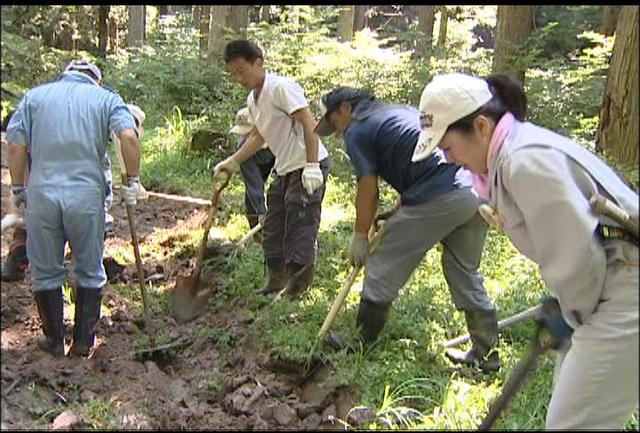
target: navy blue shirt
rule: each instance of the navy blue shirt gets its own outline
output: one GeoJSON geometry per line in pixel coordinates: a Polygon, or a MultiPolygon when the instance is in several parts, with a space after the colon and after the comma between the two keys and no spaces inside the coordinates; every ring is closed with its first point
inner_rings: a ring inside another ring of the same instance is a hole
{"type": "Polygon", "coordinates": [[[394,188],[401,196],[401,205],[415,205],[423,203],[437,196],[457,189],[471,186],[471,173],[453,164],[447,163],[441,150],[437,149],[429,158],[416,162],[410,162],[420,133],[419,111],[409,106],[390,105],[376,102],[358,104],[353,113],[354,119],[344,133],[345,147],[355,169],[357,179],[369,175],[379,176],[394,188]]]}

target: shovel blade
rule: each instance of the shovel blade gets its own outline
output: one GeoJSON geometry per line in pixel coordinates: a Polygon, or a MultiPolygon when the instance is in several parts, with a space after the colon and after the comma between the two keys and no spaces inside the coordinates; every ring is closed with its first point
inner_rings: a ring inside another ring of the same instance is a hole
{"type": "Polygon", "coordinates": [[[212,288],[201,280],[198,275],[194,275],[187,277],[177,276],[176,285],[170,293],[169,301],[171,308],[179,321],[184,322],[192,320],[199,316],[212,293],[212,288]]]}

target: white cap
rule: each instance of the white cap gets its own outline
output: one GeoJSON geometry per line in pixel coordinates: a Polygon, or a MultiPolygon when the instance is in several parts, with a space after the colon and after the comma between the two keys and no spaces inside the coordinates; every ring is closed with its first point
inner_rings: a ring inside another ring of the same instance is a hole
{"type": "Polygon", "coordinates": [[[232,133],[240,135],[245,135],[249,133],[253,129],[254,125],[251,120],[248,108],[244,107],[237,112],[235,119],[235,125],[230,129],[229,133],[232,133]]]}
{"type": "Polygon", "coordinates": [[[146,117],[145,113],[144,112],[141,108],[136,105],[132,104],[127,104],[127,107],[131,113],[138,122],[139,125],[142,125],[146,117]]]}
{"type": "Polygon", "coordinates": [[[88,61],[82,60],[74,60],[69,63],[65,68],[64,72],[75,71],[81,71],[88,70],[96,77],[98,82],[102,82],[102,75],[100,69],[94,64],[88,61]]]}
{"type": "Polygon", "coordinates": [[[437,75],[430,83],[426,85],[422,93],[419,107],[421,119],[421,131],[412,158],[412,163],[427,158],[439,144],[450,125],[477,110],[491,100],[493,96],[487,82],[483,79],[460,73],[437,75]]]}

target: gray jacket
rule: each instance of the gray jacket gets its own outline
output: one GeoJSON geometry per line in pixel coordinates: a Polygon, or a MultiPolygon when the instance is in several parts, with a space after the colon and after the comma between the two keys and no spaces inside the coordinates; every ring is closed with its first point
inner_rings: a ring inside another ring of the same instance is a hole
{"type": "Polygon", "coordinates": [[[497,210],[505,231],[518,250],[538,264],[543,280],[559,302],[565,319],[571,326],[576,327],[588,320],[596,308],[604,286],[606,263],[604,247],[594,232],[599,222],[619,226],[608,218],[596,215],[590,210],[589,199],[596,192],[604,195],[634,217],[638,218],[638,194],[626,185],[614,171],[595,155],[571,140],[546,129],[527,123],[516,122],[495,160],[489,177],[493,182],[490,200],[490,205],[497,210]]]}

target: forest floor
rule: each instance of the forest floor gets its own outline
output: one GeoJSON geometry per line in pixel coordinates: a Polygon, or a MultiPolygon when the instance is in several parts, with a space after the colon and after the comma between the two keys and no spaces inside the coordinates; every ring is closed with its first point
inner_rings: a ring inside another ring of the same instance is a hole
{"type": "MultiPolygon", "coordinates": [[[[347,413],[359,398],[352,388],[332,385],[330,366],[320,364],[312,369],[279,360],[275,351],[261,346],[259,331],[251,327],[252,320],[243,299],[231,298],[221,303],[210,302],[199,317],[187,323],[180,323],[169,313],[152,308],[150,324],[145,324],[141,309],[131,304],[131,298],[140,297],[134,260],[123,268],[112,267],[110,282],[104,287],[101,316],[97,330],[96,349],[90,358],[55,358],[37,347],[36,342],[42,333],[29,278],[16,283],[2,282],[1,295],[1,419],[2,429],[87,428],[132,429],[344,429],[347,413]],[[140,356],[141,343],[152,329],[161,330],[166,342],[185,341],[184,345],[170,350],[163,359],[140,356]],[[131,291],[127,297],[115,285],[131,291]],[[216,333],[199,331],[216,328],[216,333]]],[[[203,219],[206,208],[152,197],[139,203],[135,210],[140,249],[153,247],[159,260],[142,260],[145,274],[152,277],[150,284],[167,290],[175,284],[176,275],[189,275],[195,257],[177,257],[172,250],[181,231],[176,229],[195,228],[203,219]]],[[[114,232],[106,241],[105,257],[118,258],[122,249],[132,250],[125,209],[120,205],[117,193],[111,211],[115,219],[114,232]]],[[[10,210],[10,178],[6,164],[6,146],[3,139],[2,158],[2,217],[10,210]]],[[[73,306],[65,290],[65,317],[67,350],[70,342],[73,325],[73,306]]],[[[2,262],[6,258],[13,233],[11,229],[2,234],[2,262]]],[[[73,282],[71,260],[68,256],[66,264],[73,282]]],[[[214,272],[206,277],[215,284],[216,276],[214,272]]]]}

